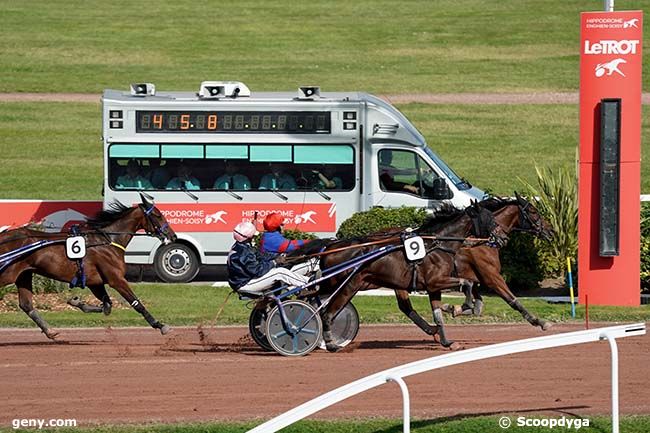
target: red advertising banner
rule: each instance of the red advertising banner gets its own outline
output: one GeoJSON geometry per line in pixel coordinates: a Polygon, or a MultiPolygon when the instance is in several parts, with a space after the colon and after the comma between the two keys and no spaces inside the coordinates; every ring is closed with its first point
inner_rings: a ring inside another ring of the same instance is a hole
{"type": "Polygon", "coordinates": [[[176,232],[230,232],[240,221],[253,221],[257,217],[260,224],[264,217],[270,213],[275,212],[283,216],[285,225],[288,228],[311,232],[336,232],[336,207],[335,203],[325,204],[300,203],[288,204],[248,203],[244,204],[208,203],[199,203],[195,204],[156,204],[176,232]]]}
{"type": "Polygon", "coordinates": [[[619,12],[586,12],[581,14],[580,99],[579,218],[578,283],[580,302],[585,303],[587,295],[590,304],[611,305],[639,305],[640,241],[640,228],[639,224],[641,103],[642,43],[643,11],[623,11],[619,12]],[[599,254],[600,176],[600,100],[609,98],[621,99],[619,190],[619,256],[602,258],[599,254]]]}
{"type": "MultiPolygon", "coordinates": [[[[259,224],[268,213],[275,212],[282,214],[286,228],[312,232],[336,232],[336,205],[319,203],[274,204],[260,203],[236,204],[213,203],[197,204],[156,204],[176,232],[230,232],[240,221],[251,221],[257,216],[259,224]]],[[[71,225],[83,222],[86,218],[94,215],[102,209],[102,201],[22,201],[0,200],[0,230],[18,227],[28,223],[38,223],[44,226],[46,230],[53,231],[67,230],[71,225]]]]}

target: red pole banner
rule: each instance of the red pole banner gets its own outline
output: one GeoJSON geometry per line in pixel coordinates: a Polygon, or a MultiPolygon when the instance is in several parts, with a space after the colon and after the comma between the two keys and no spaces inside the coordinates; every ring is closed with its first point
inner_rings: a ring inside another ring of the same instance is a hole
{"type": "Polygon", "coordinates": [[[579,219],[578,286],[580,303],[584,303],[588,294],[591,305],[640,305],[640,174],[642,39],[643,11],[623,11],[619,12],[586,12],[581,14],[579,192],[579,219]],[[613,101],[620,106],[620,126],[615,126],[615,136],[620,136],[620,150],[616,155],[617,167],[612,170],[619,183],[607,184],[609,177],[602,176],[606,185],[601,186],[601,174],[608,173],[609,167],[601,166],[601,110],[604,100],[613,101]],[[618,231],[618,244],[605,255],[602,249],[602,230],[618,231]],[[614,192],[618,209],[607,208],[607,197],[603,191],[614,192]],[[614,223],[603,227],[602,215],[614,211],[614,223]]]}

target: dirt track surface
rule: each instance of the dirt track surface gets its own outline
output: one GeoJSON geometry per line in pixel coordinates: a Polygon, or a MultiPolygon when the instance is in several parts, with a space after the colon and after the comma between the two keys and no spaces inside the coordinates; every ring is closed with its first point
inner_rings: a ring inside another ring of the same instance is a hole
{"type": "MultiPolygon", "coordinates": [[[[138,328],[61,330],[62,344],[50,343],[36,330],[0,329],[0,426],[8,426],[14,418],[76,418],[79,426],[99,424],[225,420],[247,420],[273,417],[329,390],[381,370],[449,352],[434,345],[415,326],[372,326],[364,325],[351,349],[343,353],[331,354],[319,350],[303,358],[286,358],[259,350],[242,327],[200,329],[178,328],[165,338],[152,329],[138,328]]],[[[451,367],[406,378],[411,394],[412,415],[416,417],[437,417],[521,412],[544,413],[557,416],[561,413],[585,415],[610,413],[610,350],[606,341],[520,354],[451,367]]],[[[650,357],[650,335],[619,340],[620,374],[620,405],[622,414],[650,414],[650,377],[647,370],[650,357]]],[[[401,396],[396,384],[387,384],[348,400],[318,414],[319,418],[401,416],[401,396]]],[[[466,348],[544,335],[541,331],[525,325],[481,326],[450,326],[449,334],[466,348]]],[[[580,330],[579,326],[555,326],[550,333],[580,330]]]]}
{"type": "MultiPolygon", "coordinates": [[[[445,104],[566,104],[577,104],[579,100],[578,92],[537,92],[535,93],[483,93],[415,94],[381,95],[379,96],[393,104],[416,103],[445,104]]],[[[54,102],[83,102],[100,103],[100,96],[96,94],[68,93],[0,93],[0,102],[35,102],[39,101],[54,102]]],[[[643,93],[642,100],[643,105],[650,105],[650,93],[643,93]]]]}

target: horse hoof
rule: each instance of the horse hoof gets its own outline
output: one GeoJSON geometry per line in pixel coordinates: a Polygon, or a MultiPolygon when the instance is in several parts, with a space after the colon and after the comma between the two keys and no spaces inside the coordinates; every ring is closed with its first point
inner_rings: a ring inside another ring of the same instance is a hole
{"type": "Polygon", "coordinates": [[[107,316],[111,314],[112,310],[112,305],[110,304],[103,304],[102,309],[104,315],[107,316]]]}
{"type": "Polygon", "coordinates": [[[339,351],[340,349],[341,351],[341,347],[333,343],[326,343],[326,350],[329,352],[334,353],[339,351]]]}
{"type": "Polygon", "coordinates": [[[459,343],[455,342],[450,342],[449,346],[444,346],[447,348],[452,351],[456,351],[462,349],[462,347],[459,343]]]}
{"type": "Polygon", "coordinates": [[[68,305],[75,307],[80,308],[80,306],[84,304],[84,303],[80,297],[76,296],[72,298],[70,298],[67,302],[68,305]]]}
{"type": "Polygon", "coordinates": [[[551,322],[545,321],[540,321],[540,328],[544,331],[546,331],[550,329],[553,325],[551,322]]]}
{"type": "Polygon", "coordinates": [[[52,331],[48,330],[49,331],[44,331],[45,336],[51,340],[56,341],[56,338],[59,334],[60,333],[56,331],[52,331]]]}
{"type": "Polygon", "coordinates": [[[441,306],[441,310],[445,313],[449,314],[453,314],[454,306],[450,304],[444,304],[441,306]]]}
{"type": "Polygon", "coordinates": [[[482,301],[479,300],[475,301],[473,312],[473,314],[476,316],[481,316],[483,312],[484,308],[484,305],[482,301]]]}
{"type": "Polygon", "coordinates": [[[171,331],[171,327],[167,325],[163,325],[160,327],[160,331],[162,335],[165,335],[171,331]]]}

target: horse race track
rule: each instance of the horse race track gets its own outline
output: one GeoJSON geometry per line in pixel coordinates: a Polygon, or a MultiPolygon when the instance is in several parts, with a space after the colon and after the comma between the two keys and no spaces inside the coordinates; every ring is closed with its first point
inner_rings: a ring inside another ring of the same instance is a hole
{"type": "MultiPolygon", "coordinates": [[[[50,343],[36,330],[0,329],[0,398],[3,402],[0,414],[0,425],[6,426],[15,418],[77,418],[78,425],[159,422],[175,422],[269,418],[333,388],[369,374],[404,363],[446,353],[445,349],[433,345],[413,326],[363,326],[353,346],[343,353],[331,354],[318,350],[307,357],[292,359],[261,351],[248,337],[246,327],[200,329],[178,327],[169,338],[147,328],[91,329],[64,329],[61,333],[62,344],[50,343]]],[[[452,367],[407,378],[411,393],[412,414],[417,417],[434,417],[511,412],[608,414],[610,409],[610,351],[606,342],[515,355],[452,367]]],[[[650,377],[647,369],[650,358],[650,335],[619,340],[620,370],[620,401],[622,414],[650,414],[650,377]]],[[[396,385],[388,384],[319,413],[319,417],[401,417],[401,397],[396,385]]],[[[467,348],[510,340],[544,335],[528,325],[493,326],[449,326],[449,334],[467,348]]],[[[575,325],[556,325],[550,332],[564,332],[582,329],[575,325]]]]}

